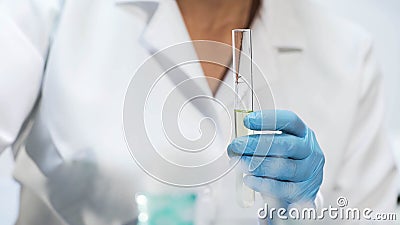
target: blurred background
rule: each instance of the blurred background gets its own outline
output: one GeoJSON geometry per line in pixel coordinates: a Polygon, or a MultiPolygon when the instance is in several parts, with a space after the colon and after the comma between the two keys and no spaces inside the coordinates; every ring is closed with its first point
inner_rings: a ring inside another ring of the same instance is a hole
{"type": "MultiPolygon", "coordinates": [[[[385,88],[387,115],[386,120],[394,153],[396,157],[398,167],[400,168],[400,101],[400,34],[400,0],[313,0],[325,6],[336,14],[358,24],[371,34],[374,38],[377,57],[381,66],[381,70],[384,76],[384,82],[385,88]]],[[[397,213],[400,214],[400,203],[398,203],[397,213]]],[[[400,192],[400,183],[399,185],[399,194],[400,192]]]]}
{"type": "MultiPolygon", "coordinates": [[[[332,12],[358,24],[370,33],[374,37],[376,54],[377,54],[382,71],[385,77],[385,83],[387,114],[387,125],[390,131],[390,137],[399,167],[400,165],[400,105],[399,101],[400,97],[400,0],[313,0],[325,6],[332,12]]],[[[0,225],[9,225],[14,224],[17,215],[19,202],[19,185],[12,178],[13,161],[11,151],[7,150],[0,157],[0,225]]],[[[400,207],[398,211],[400,214],[400,207]]]]}
{"type": "Polygon", "coordinates": [[[338,15],[356,23],[362,27],[373,36],[375,43],[375,48],[385,81],[387,116],[387,125],[390,130],[391,137],[397,156],[398,161],[400,164],[400,105],[399,101],[400,95],[400,10],[400,0],[313,0],[325,6],[331,11],[338,15]]]}
{"type": "MultiPolygon", "coordinates": [[[[400,101],[400,34],[400,0],[313,0],[325,6],[336,14],[349,20],[361,26],[373,36],[375,43],[375,48],[384,78],[387,114],[386,120],[394,153],[396,157],[398,167],[400,168],[400,101]]],[[[400,204],[398,201],[398,206],[397,213],[400,214],[400,204]]],[[[399,194],[400,192],[400,183],[399,185],[399,194]]]]}

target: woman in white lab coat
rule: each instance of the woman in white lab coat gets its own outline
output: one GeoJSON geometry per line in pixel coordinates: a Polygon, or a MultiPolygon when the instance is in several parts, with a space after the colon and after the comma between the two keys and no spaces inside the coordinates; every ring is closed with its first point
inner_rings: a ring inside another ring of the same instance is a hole
{"type": "MultiPolygon", "coordinates": [[[[160,0],[88,0],[6,1],[0,2],[0,151],[12,146],[16,158],[15,177],[21,184],[21,204],[17,224],[128,224],[137,217],[134,195],[137,191],[157,190],[168,187],[151,179],[132,160],[124,140],[121,118],[126,89],[134,73],[149,56],[165,47],[194,39],[208,39],[229,43],[230,36],[219,39],[195,26],[199,18],[206,24],[215,18],[203,18],[195,13],[205,9],[193,9],[184,1],[160,0]]],[[[325,205],[335,205],[338,196],[346,196],[352,207],[367,207],[384,212],[394,209],[396,192],[396,171],[383,124],[383,104],[380,75],[373,56],[371,39],[359,28],[333,17],[308,1],[280,0],[264,0],[256,11],[242,0],[234,3],[246,5],[246,13],[234,6],[229,9],[240,15],[247,15],[245,19],[227,17],[226,33],[231,30],[233,25],[246,27],[253,13],[252,24],[255,50],[254,59],[266,75],[274,95],[276,108],[289,109],[301,117],[315,132],[326,159],[324,179],[321,190],[325,205]]],[[[200,221],[218,224],[243,224],[257,219],[256,208],[240,209],[234,201],[234,178],[229,174],[218,181],[198,190],[202,214],[200,221]]],[[[206,75],[223,74],[222,70],[202,65],[206,75]]],[[[217,85],[208,83],[217,98],[219,94],[217,85]]],[[[221,1],[212,9],[225,8],[226,1],[221,1]]]]}

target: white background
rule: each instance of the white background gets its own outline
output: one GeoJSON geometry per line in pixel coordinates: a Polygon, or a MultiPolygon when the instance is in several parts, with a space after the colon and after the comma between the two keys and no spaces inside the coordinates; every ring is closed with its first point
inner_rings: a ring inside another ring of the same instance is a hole
{"type": "MultiPolygon", "coordinates": [[[[326,6],[337,14],[357,23],[372,34],[375,40],[376,51],[385,77],[385,87],[387,103],[387,122],[399,164],[400,166],[400,12],[400,0],[315,0],[326,6]]],[[[10,151],[5,151],[0,157],[0,224],[5,225],[9,225],[13,224],[17,215],[19,186],[11,177],[13,164],[12,156],[10,151]]]]}

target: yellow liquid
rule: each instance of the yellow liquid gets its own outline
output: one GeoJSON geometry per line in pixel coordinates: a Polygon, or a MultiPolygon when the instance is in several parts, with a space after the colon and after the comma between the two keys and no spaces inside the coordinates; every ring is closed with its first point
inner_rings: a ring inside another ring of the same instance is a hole
{"type": "Polygon", "coordinates": [[[234,110],[235,114],[235,137],[238,137],[253,134],[253,131],[246,128],[244,125],[243,121],[246,116],[252,112],[253,111],[241,110],[234,110]]]}
{"type": "MultiPolygon", "coordinates": [[[[238,167],[236,170],[236,197],[238,204],[242,207],[246,208],[251,207],[254,205],[255,199],[255,192],[244,184],[243,181],[244,174],[242,172],[238,167]]],[[[253,134],[253,131],[252,131],[248,129],[244,126],[243,120],[246,116],[247,115],[253,111],[240,110],[236,110],[234,111],[235,121],[235,136],[238,137],[253,134]]]]}

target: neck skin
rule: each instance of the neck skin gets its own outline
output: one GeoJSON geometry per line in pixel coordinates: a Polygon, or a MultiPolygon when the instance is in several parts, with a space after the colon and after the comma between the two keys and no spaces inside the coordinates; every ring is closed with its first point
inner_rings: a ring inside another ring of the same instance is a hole
{"type": "MultiPolygon", "coordinates": [[[[177,0],[184,22],[192,40],[210,40],[220,42],[231,45],[231,33],[232,29],[247,28],[251,20],[253,3],[254,3],[260,0],[177,0]]],[[[215,94],[218,88],[220,82],[218,81],[223,79],[226,71],[226,68],[222,66],[210,63],[201,62],[201,65],[211,90],[215,94]]],[[[231,58],[231,51],[227,52],[218,52],[223,58],[227,65],[229,65],[231,58]]],[[[197,53],[201,54],[202,50],[196,49],[197,53]]]]}
{"type": "Polygon", "coordinates": [[[210,40],[222,42],[227,44],[231,44],[231,30],[237,28],[245,28],[248,26],[251,8],[253,0],[177,0],[179,7],[192,40],[210,40]]]}

